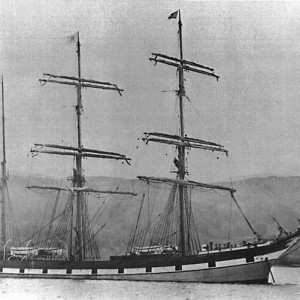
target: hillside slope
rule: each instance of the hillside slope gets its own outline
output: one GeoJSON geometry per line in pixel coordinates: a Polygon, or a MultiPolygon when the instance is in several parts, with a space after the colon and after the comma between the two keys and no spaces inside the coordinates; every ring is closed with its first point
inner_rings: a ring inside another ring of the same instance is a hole
{"type": "MultiPolygon", "coordinates": [[[[255,229],[262,235],[267,237],[277,235],[277,230],[271,216],[273,215],[286,230],[291,230],[297,227],[300,216],[300,177],[267,177],[263,178],[251,178],[234,182],[233,186],[237,189],[236,198],[255,229]]],[[[91,177],[87,179],[89,186],[103,190],[112,189],[127,191],[133,191],[140,195],[136,197],[111,197],[106,196],[94,197],[88,203],[90,211],[94,213],[101,210],[95,224],[99,229],[97,236],[103,258],[113,255],[124,253],[130,238],[130,233],[136,221],[143,193],[147,190],[146,184],[138,180],[101,177],[91,177]]],[[[214,193],[200,193],[199,197],[193,202],[197,225],[202,244],[212,241],[219,242],[225,242],[229,240],[234,243],[253,236],[238,210],[233,204],[229,197],[218,196],[214,193]]],[[[21,233],[23,239],[30,237],[32,233],[36,231],[48,222],[53,208],[55,193],[51,192],[32,191],[27,189],[28,179],[21,176],[11,176],[9,183],[10,193],[15,213],[21,233]]],[[[30,179],[30,184],[42,184],[69,185],[67,181],[62,182],[58,180],[35,177],[30,179]]],[[[300,263],[300,250],[287,257],[283,263],[300,263]]],[[[166,195],[160,190],[156,195],[160,200],[166,195]]]]}

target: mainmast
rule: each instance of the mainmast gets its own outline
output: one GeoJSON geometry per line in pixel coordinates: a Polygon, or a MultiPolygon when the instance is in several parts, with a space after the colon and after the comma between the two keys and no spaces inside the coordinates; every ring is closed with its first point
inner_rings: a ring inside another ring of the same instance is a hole
{"type": "Polygon", "coordinates": [[[4,91],[3,74],[2,76],[1,86],[2,88],[2,130],[3,150],[3,159],[1,163],[2,168],[1,187],[1,220],[2,220],[1,224],[2,242],[5,243],[7,239],[6,232],[6,198],[5,194],[7,182],[6,165],[6,155],[5,134],[5,118],[4,111],[5,113],[4,106],[4,91]]]}
{"type": "MultiPolygon", "coordinates": [[[[81,77],[81,53],[80,48],[79,31],[76,34],[70,37],[70,41],[76,42],[78,62],[78,77],[54,75],[53,74],[43,73],[50,78],[46,79],[40,79],[39,81],[44,84],[48,82],[76,86],[77,92],[77,104],[75,108],[77,116],[77,147],[51,144],[35,144],[35,148],[30,151],[34,153],[42,153],[71,156],[75,157],[76,167],[73,171],[72,183],[73,187],[69,190],[76,196],[76,224],[75,228],[76,236],[76,258],[79,262],[85,259],[85,251],[86,245],[85,236],[87,228],[87,222],[85,214],[86,206],[85,192],[119,194],[133,195],[137,195],[129,192],[111,191],[100,191],[89,188],[85,186],[85,180],[82,167],[82,158],[87,157],[121,160],[126,161],[129,165],[130,159],[125,156],[125,155],[113,152],[84,148],[82,144],[81,114],[83,109],[82,102],[82,87],[117,91],[121,95],[122,90],[115,84],[107,82],[98,81],[91,79],[85,79],[81,77]]],[[[71,224],[70,241],[69,254],[70,258],[74,256],[72,252],[73,236],[73,217],[71,217],[71,224]]],[[[57,189],[58,193],[61,190],[56,187],[48,186],[43,187],[29,186],[29,188],[34,188],[57,189]]],[[[73,216],[73,205],[71,215],[73,216]]]]}

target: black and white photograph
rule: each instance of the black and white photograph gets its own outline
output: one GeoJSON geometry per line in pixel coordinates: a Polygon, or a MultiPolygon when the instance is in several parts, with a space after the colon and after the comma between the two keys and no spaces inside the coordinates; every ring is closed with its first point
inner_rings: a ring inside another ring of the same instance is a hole
{"type": "Polygon", "coordinates": [[[172,300],[213,299],[300,299],[300,1],[121,0],[117,1],[89,0],[1,0],[0,5],[0,74],[1,78],[0,135],[0,300],[104,299],[165,299],[172,300]]]}

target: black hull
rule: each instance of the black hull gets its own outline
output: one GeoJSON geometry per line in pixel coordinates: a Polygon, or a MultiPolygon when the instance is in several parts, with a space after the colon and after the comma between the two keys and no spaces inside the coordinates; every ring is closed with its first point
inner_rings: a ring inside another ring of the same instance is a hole
{"type": "Polygon", "coordinates": [[[95,275],[101,273],[101,270],[115,270],[117,274],[123,274],[132,269],[144,269],[144,273],[152,273],[154,268],[172,268],[176,271],[180,271],[191,266],[196,265],[206,264],[206,268],[213,268],[221,266],[220,263],[226,262],[228,266],[233,265],[235,261],[240,260],[239,264],[252,263],[264,260],[270,260],[274,261],[288,248],[290,243],[300,235],[300,230],[296,232],[270,243],[254,245],[250,245],[243,247],[202,252],[197,255],[183,257],[178,255],[165,254],[163,255],[137,255],[119,256],[111,257],[111,259],[106,261],[67,261],[45,260],[26,260],[22,261],[10,260],[0,261],[0,273],[4,274],[4,269],[13,269],[18,270],[18,273],[26,275],[25,277],[30,277],[30,274],[25,274],[26,270],[41,269],[41,276],[49,278],[50,270],[64,270],[64,275],[73,274],[77,270],[90,270],[90,280],[95,275]]]}

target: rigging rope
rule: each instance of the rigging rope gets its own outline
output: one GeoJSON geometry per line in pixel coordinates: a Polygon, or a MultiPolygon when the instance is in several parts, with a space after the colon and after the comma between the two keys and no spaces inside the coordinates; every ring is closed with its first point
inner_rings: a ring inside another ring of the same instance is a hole
{"type": "Polygon", "coordinates": [[[259,239],[257,240],[261,240],[262,238],[260,234],[256,232],[245,215],[242,210],[236,199],[233,194],[232,192],[231,195],[231,196],[234,201],[236,204],[238,208],[243,216],[249,227],[252,231],[254,235],[259,239]]]}
{"type": "MultiPolygon", "coordinates": [[[[38,234],[39,234],[40,231],[44,229],[48,226],[49,226],[50,222],[44,226],[38,231],[36,232],[32,235],[26,239],[21,242],[21,245],[29,241],[35,236],[38,234]]],[[[53,218],[53,221],[59,218],[61,216],[66,213],[65,212],[64,210],[62,213],[61,213],[56,217],[55,218],[54,220],[53,218]]]]}
{"type": "Polygon", "coordinates": [[[230,201],[230,214],[229,223],[229,227],[227,239],[228,243],[230,241],[231,231],[232,216],[232,205],[233,201],[230,201]]]}
{"type": "Polygon", "coordinates": [[[133,244],[134,246],[136,234],[139,222],[141,213],[143,207],[145,196],[145,194],[143,194],[141,203],[139,211],[137,220],[135,228],[132,239],[131,243],[131,247],[130,252],[132,252],[133,244]]]}

